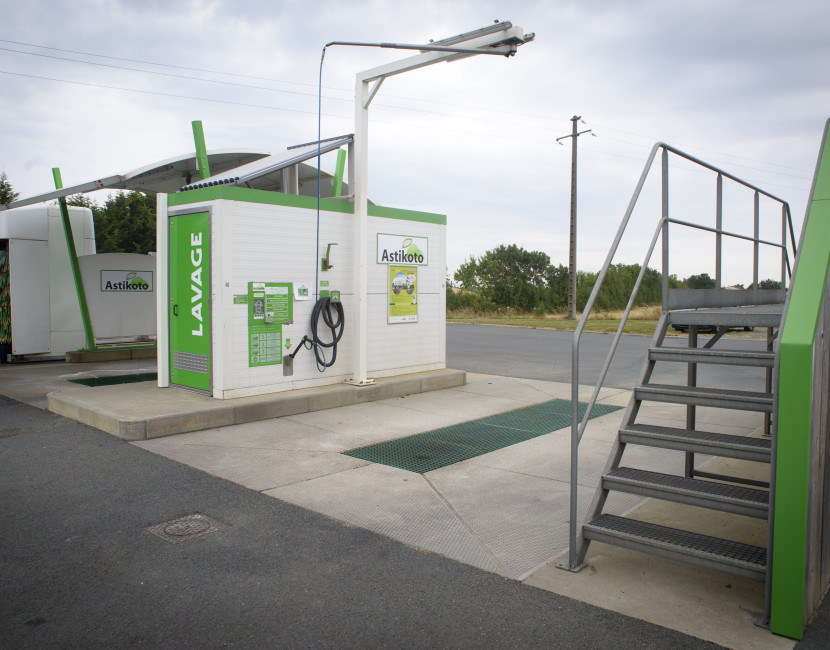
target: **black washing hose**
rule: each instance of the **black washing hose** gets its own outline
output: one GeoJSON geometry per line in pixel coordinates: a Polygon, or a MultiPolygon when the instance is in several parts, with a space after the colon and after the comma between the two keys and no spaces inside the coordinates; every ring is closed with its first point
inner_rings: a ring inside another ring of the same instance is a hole
{"type": "Polygon", "coordinates": [[[329,296],[318,299],[311,313],[311,340],[312,341],[318,369],[321,373],[328,367],[333,366],[336,360],[338,343],[342,337],[345,323],[345,316],[342,303],[331,301],[329,296]],[[318,335],[318,324],[321,317],[331,334],[331,341],[326,342],[321,340],[318,335]],[[332,353],[330,361],[326,360],[325,351],[321,348],[332,348],[332,353]]]}

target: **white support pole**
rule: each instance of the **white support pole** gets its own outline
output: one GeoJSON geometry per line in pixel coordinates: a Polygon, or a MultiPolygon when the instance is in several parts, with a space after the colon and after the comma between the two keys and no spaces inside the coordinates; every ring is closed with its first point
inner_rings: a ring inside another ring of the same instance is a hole
{"type": "Polygon", "coordinates": [[[354,176],[350,178],[354,199],[355,239],[355,249],[357,260],[355,281],[357,305],[356,334],[357,345],[355,351],[353,376],[348,382],[357,385],[367,385],[375,382],[367,377],[368,275],[368,265],[367,261],[368,249],[368,113],[369,83],[358,75],[356,79],[355,125],[354,146],[354,176]]]}
{"type": "MultiPolygon", "coordinates": [[[[353,153],[350,157],[349,183],[354,197],[355,251],[357,257],[355,287],[357,306],[357,317],[354,322],[356,341],[353,375],[347,382],[359,386],[373,384],[374,380],[367,377],[368,317],[368,107],[378,91],[385,77],[399,74],[444,61],[452,61],[480,54],[497,54],[512,55],[517,46],[533,39],[533,34],[525,35],[522,29],[506,22],[496,27],[491,27],[437,42],[443,51],[430,50],[429,45],[417,55],[358,73],[356,77],[355,100],[355,129],[353,143],[353,153]],[[451,46],[463,51],[449,51],[443,46],[451,46]],[[475,52],[473,50],[490,47],[488,51],[475,52]],[[374,84],[370,91],[369,84],[373,80],[374,84]]],[[[335,41],[326,45],[347,45],[407,49],[421,49],[420,47],[391,44],[348,43],[335,41]]]]}

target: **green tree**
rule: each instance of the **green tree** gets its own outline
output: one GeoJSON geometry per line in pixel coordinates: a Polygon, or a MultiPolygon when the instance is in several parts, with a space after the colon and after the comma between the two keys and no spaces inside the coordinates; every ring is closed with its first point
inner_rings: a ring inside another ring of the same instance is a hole
{"type": "Polygon", "coordinates": [[[512,308],[524,311],[546,307],[549,303],[546,280],[550,266],[550,259],[545,253],[537,251],[527,251],[515,244],[507,246],[503,245],[489,251],[477,259],[472,255],[453,276],[464,289],[479,290],[482,300],[491,301],[498,307],[512,308]]]}
{"type": "Polygon", "coordinates": [[[762,290],[780,290],[784,288],[781,281],[774,280],[770,279],[766,279],[759,282],[759,288],[762,290]]]}
{"type": "MultiPolygon", "coordinates": [[[[623,309],[627,304],[634,289],[641,267],[637,264],[619,264],[610,266],[595,302],[595,309],[604,310],[623,309]]],[[[656,304],[661,302],[662,294],[662,274],[653,268],[647,267],[645,271],[633,305],[656,304]]],[[[596,273],[579,272],[577,279],[577,309],[582,310],[585,306],[598,276],[596,273]]],[[[673,275],[669,275],[669,288],[679,288],[683,284],[673,275]]]]}
{"type": "Polygon", "coordinates": [[[715,288],[715,280],[706,273],[700,273],[702,274],[691,275],[683,280],[687,288],[692,289],[708,289],[715,288]]]}
{"type": "Polygon", "coordinates": [[[127,193],[110,194],[102,207],[93,204],[92,208],[96,234],[96,247],[98,253],[117,252],[124,252],[145,254],[156,249],[156,204],[154,196],[132,191],[127,193]]]}
{"type": "Polygon", "coordinates": [[[497,305],[523,310],[532,310],[544,304],[545,275],[551,261],[546,254],[538,251],[529,252],[516,245],[502,246],[486,252],[479,261],[479,272],[482,282],[482,291],[484,296],[491,299],[497,305]]]}
{"type": "MultiPolygon", "coordinates": [[[[561,264],[554,266],[546,254],[538,251],[527,251],[516,245],[503,245],[487,252],[479,258],[470,256],[454,274],[455,281],[469,293],[463,298],[457,295],[448,298],[447,304],[472,309],[474,301],[480,310],[487,308],[511,308],[521,311],[564,310],[567,306],[569,268],[561,264]]],[[[601,310],[623,309],[627,304],[640,272],[640,264],[619,264],[610,266],[594,307],[601,310]]],[[[661,303],[662,275],[654,269],[646,268],[634,305],[661,303]]],[[[577,275],[577,309],[584,309],[598,277],[598,273],[579,271],[577,275]]],[[[681,288],[684,284],[673,275],[669,277],[669,287],[681,288]]]]}
{"type": "Polygon", "coordinates": [[[478,269],[478,262],[475,257],[471,255],[469,259],[460,265],[459,269],[454,273],[453,278],[457,282],[459,287],[470,290],[475,290],[479,289],[478,269]]]}
{"type": "Polygon", "coordinates": [[[84,194],[76,194],[66,198],[66,202],[68,206],[85,207],[92,209],[94,213],[98,206],[91,198],[84,194]]]}
{"type": "Polygon", "coordinates": [[[548,308],[552,310],[567,309],[569,270],[567,266],[560,264],[556,266],[550,265],[546,273],[545,282],[547,286],[548,302],[548,308]]]}
{"type": "Polygon", "coordinates": [[[19,193],[14,192],[11,183],[9,182],[5,170],[0,173],[0,204],[8,205],[18,199],[19,193]]]}

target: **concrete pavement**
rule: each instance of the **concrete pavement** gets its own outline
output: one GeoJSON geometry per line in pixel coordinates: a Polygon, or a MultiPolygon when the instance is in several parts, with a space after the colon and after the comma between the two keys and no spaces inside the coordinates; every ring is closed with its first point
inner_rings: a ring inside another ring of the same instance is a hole
{"type": "MultiPolygon", "coordinates": [[[[119,443],[125,456],[139,452],[138,447],[214,475],[217,487],[231,480],[252,497],[273,501],[277,508],[300,506],[303,513],[318,512],[338,530],[336,522],[382,535],[381,539],[432,552],[466,565],[464,571],[482,569],[494,580],[500,575],[517,588],[526,585],[571,597],[729,647],[740,648],[790,648],[794,644],[752,625],[763,606],[763,588],[758,584],[594,543],[587,560],[595,569],[573,575],[554,568],[555,559],[567,548],[568,431],[560,431],[421,475],[344,456],[339,452],[553,399],[571,397],[568,384],[470,374],[464,386],[249,423],[226,426],[134,443],[133,451],[119,443]]],[[[580,509],[586,509],[623,411],[592,420],[582,446],[580,509]]],[[[703,413],[712,430],[750,434],[760,426],[756,416],[724,418],[722,413],[703,413]]],[[[628,465],[666,468],[679,461],[668,455],[634,456],[628,465]]],[[[649,412],[654,424],[684,417],[684,409],[663,406],[649,412]]],[[[0,370],[0,385],[34,397],[34,383],[6,382],[8,367],[0,370]]],[[[625,390],[608,389],[600,396],[603,403],[625,405],[629,396],[625,390]]],[[[617,513],[640,506],[641,500],[632,498],[608,505],[617,513]]],[[[759,534],[749,521],[739,533],[752,542],[759,534]]],[[[155,490],[155,485],[143,485],[140,473],[132,478],[137,491],[155,490]]],[[[589,626],[577,633],[587,648],[593,644],[589,626]]],[[[134,395],[136,385],[151,389],[153,384],[131,384],[120,387],[134,395]]],[[[46,381],[45,367],[40,368],[42,386],[55,387],[55,380],[46,381]]],[[[191,476],[193,471],[176,464],[163,466],[177,468],[191,476]]],[[[726,525],[709,517],[704,526],[726,525]]],[[[210,543],[207,537],[182,546],[210,543]]],[[[132,508],[133,498],[115,507],[132,508]]],[[[217,539],[228,537],[227,529],[213,535],[217,539]]],[[[173,396],[186,391],[162,389],[173,396]]],[[[219,510],[226,520],[232,518],[224,508],[219,510]]],[[[71,389],[97,392],[102,388],[71,389]]]]}

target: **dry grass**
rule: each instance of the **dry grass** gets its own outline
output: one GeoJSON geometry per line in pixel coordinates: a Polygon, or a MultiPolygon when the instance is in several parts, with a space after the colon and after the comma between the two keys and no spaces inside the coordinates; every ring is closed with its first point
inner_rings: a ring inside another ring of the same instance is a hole
{"type": "MultiPolygon", "coordinates": [[[[569,330],[574,330],[582,314],[577,312],[577,320],[569,320],[566,313],[559,313],[538,315],[531,313],[524,314],[508,313],[482,313],[469,310],[447,311],[447,323],[464,323],[569,330]]],[[[653,335],[661,313],[660,304],[633,308],[623,332],[627,334],[653,335]]],[[[624,310],[592,312],[585,326],[585,331],[616,333],[624,310]]],[[[765,336],[762,329],[753,332],[731,331],[725,335],[729,338],[748,338],[753,339],[765,336]]],[[[686,334],[675,330],[670,327],[667,332],[667,336],[686,336],[686,334]]]]}
{"type": "MultiPolygon", "coordinates": [[[[581,314],[577,314],[577,320],[569,320],[566,313],[559,313],[539,315],[531,313],[525,314],[508,313],[496,314],[484,314],[467,309],[447,312],[447,322],[455,322],[569,330],[574,330],[581,314]]],[[[624,329],[624,333],[649,335],[653,334],[661,312],[660,305],[638,307],[633,309],[624,329]]],[[[592,312],[586,325],[586,331],[605,332],[615,332],[619,326],[624,310],[604,312],[592,312]]]]}

